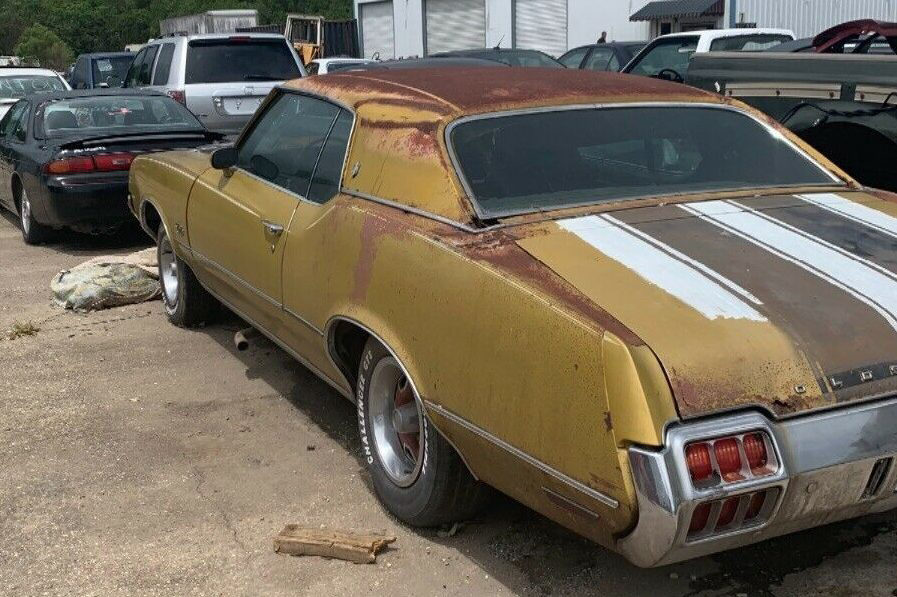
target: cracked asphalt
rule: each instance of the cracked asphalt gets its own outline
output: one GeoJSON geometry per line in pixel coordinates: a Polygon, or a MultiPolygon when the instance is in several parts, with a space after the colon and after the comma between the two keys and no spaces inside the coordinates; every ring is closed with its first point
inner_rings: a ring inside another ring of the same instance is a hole
{"type": "Polygon", "coordinates": [[[353,406],[268,341],[256,341],[246,353],[235,352],[231,335],[244,324],[233,318],[199,331],[181,330],[168,324],[157,302],[82,315],[62,311],[50,301],[49,282],[55,273],[97,254],[131,251],[148,245],[139,234],[107,240],[66,234],[59,243],[26,248],[11,217],[0,218],[0,332],[30,320],[41,329],[35,334],[0,343],[0,595],[436,595],[769,596],[813,595],[894,597],[897,593],[897,512],[837,524],[707,558],[653,570],[637,570],[617,556],[578,537],[508,499],[501,498],[452,537],[435,530],[407,529],[380,508],[361,462],[353,406]],[[276,555],[271,547],[274,535],[287,523],[387,532],[399,540],[372,565],[276,555]]]}

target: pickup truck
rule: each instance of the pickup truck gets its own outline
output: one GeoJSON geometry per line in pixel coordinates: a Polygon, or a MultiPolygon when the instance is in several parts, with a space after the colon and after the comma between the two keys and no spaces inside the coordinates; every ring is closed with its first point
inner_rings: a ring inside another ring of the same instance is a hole
{"type": "Polygon", "coordinates": [[[745,102],[783,124],[861,183],[873,187],[897,191],[897,171],[893,168],[897,155],[897,55],[893,50],[897,45],[897,25],[866,21],[845,24],[822,33],[806,47],[792,52],[718,52],[693,55],[684,78],[687,84],[745,102]],[[869,51],[873,48],[887,49],[891,52],[869,51]]]}

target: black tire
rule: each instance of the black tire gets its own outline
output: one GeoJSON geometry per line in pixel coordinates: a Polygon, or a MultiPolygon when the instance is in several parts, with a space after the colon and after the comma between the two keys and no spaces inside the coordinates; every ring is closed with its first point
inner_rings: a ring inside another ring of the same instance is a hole
{"type": "Polygon", "coordinates": [[[157,237],[157,261],[159,269],[159,279],[162,290],[162,301],[169,321],[177,326],[189,328],[202,326],[213,321],[219,306],[218,301],[201,285],[188,265],[173,252],[171,242],[167,235],[164,225],[160,225],[157,237]],[[175,271],[170,270],[173,262],[175,271]]]}
{"type": "MultiPolygon", "coordinates": [[[[374,338],[370,338],[365,345],[360,363],[356,393],[358,421],[363,453],[378,498],[388,511],[407,524],[421,527],[434,526],[468,519],[481,510],[492,494],[491,488],[475,480],[455,450],[433,427],[424,415],[421,419],[422,452],[423,458],[422,465],[410,485],[402,486],[393,479],[384,466],[372,423],[371,404],[372,376],[381,361],[388,360],[390,364],[397,363],[388,350],[374,338]]],[[[415,395],[413,400],[420,405],[419,398],[415,395]]]]}
{"type": "Polygon", "coordinates": [[[23,240],[27,245],[38,245],[49,241],[52,239],[54,231],[51,227],[46,226],[36,221],[33,214],[32,206],[28,197],[27,193],[21,185],[18,185],[16,201],[23,240]]]}

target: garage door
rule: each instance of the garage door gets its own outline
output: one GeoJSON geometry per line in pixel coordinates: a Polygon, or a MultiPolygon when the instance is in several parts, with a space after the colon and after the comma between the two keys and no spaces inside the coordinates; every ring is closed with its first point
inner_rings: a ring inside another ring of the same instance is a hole
{"type": "Polygon", "coordinates": [[[373,58],[376,53],[382,60],[395,58],[393,1],[376,2],[362,3],[358,5],[360,18],[363,54],[365,58],[373,58]]]}
{"type": "Polygon", "coordinates": [[[426,22],[426,54],[432,54],[440,52],[485,47],[486,21],[485,0],[425,0],[426,22]]]}
{"type": "Polygon", "coordinates": [[[556,57],[567,51],[567,0],[515,0],[515,48],[540,50],[556,57]]]}

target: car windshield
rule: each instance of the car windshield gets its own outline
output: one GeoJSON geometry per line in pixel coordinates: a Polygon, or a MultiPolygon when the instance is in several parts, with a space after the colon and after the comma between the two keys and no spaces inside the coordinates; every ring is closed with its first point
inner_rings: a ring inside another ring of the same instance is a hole
{"type": "Polygon", "coordinates": [[[678,37],[656,40],[646,52],[635,58],[636,62],[627,70],[632,74],[654,76],[664,69],[671,69],[682,75],[688,70],[689,60],[692,54],[696,51],[699,39],[697,35],[696,36],[678,37]]]}
{"type": "Polygon", "coordinates": [[[93,72],[93,80],[95,85],[105,84],[109,87],[121,87],[130,66],[133,60],[133,56],[122,56],[118,57],[97,58],[91,61],[93,72]]]}
{"type": "Polygon", "coordinates": [[[43,125],[43,129],[47,137],[70,136],[74,134],[95,135],[113,135],[169,130],[203,130],[202,124],[183,106],[170,98],[162,96],[94,96],[88,97],[56,100],[43,105],[38,115],[43,125]]]}
{"type": "Polygon", "coordinates": [[[185,84],[257,81],[281,81],[300,77],[301,73],[292,53],[284,39],[259,39],[235,37],[226,39],[196,40],[190,42],[187,54],[185,84]]]}
{"type": "Polygon", "coordinates": [[[0,98],[20,98],[30,94],[39,93],[48,93],[66,90],[65,84],[56,76],[46,75],[0,75],[0,98]]]}
{"type": "Polygon", "coordinates": [[[806,157],[780,135],[745,114],[730,109],[698,106],[643,106],[572,109],[480,117],[452,126],[450,144],[479,213],[487,218],[662,195],[800,185],[804,186],[841,184],[840,180],[806,157]]]}
{"type": "Polygon", "coordinates": [[[720,38],[712,41],[710,45],[710,51],[762,51],[769,50],[786,42],[792,41],[792,37],[782,34],[752,34],[748,35],[720,38]]]}

